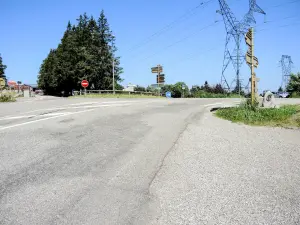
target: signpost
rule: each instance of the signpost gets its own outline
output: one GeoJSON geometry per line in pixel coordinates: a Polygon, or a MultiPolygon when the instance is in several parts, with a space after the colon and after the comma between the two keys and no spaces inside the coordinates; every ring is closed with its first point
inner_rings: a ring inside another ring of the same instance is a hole
{"type": "Polygon", "coordinates": [[[186,86],[182,85],[182,90],[183,90],[182,94],[182,98],[184,98],[184,93],[185,87],[186,86]]]}
{"type": "Polygon", "coordinates": [[[81,85],[85,90],[85,96],[86,94],[86,89],[89,85],[89,82],[86,80],[82,80],[81,85]]]}
{"type": "Polygon", "coordinates": [[[156,80],[157,85],[159,86],[159,84],[164,84],[165,82],[165,75],[160,73],[164,72],[163,71],[163,67],[160,65],[155,66],[157,67],[152,67],[151,70],[152,73],[157,73],[156,80]]]}
{"type": "Polygon", "coordinates": [[[246,61],[249,66],[250,66],[251,70],[251,79],[250,77],[251,83],[251,101],[252,105],[254,105],[258,90],[257,85],[257,83],[259,79],[256,78],[256,75],[254,71],[254,68],[257,68],[259,63],[257,57],[254,56],[254,31],[251,27],[245,36],[245,41],[249,48],[246,54],[246,61]]]}

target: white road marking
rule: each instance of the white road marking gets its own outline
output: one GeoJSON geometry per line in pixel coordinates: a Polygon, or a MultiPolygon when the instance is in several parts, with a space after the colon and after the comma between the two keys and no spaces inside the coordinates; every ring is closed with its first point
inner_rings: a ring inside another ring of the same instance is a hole
{"type": "Polygon", "coordinates": [[[220,103],[216,103],[204,105],[204,107],[207,107],[217,105],[223,104],[223,102],[218,102],[220,103]]]}
{"type": "MultiPolygon", "coordinates": [[[[72,107],[56,107],[52,108],[40,109],[24,112],[19,114],[20,115],[42,111],[60,110],[69,109],[74,108],[72,107]]],[[[130,102],[134,103],[138,103],[140,101],[115,101],[113,102],[97,102],[99,103],[99,107],[101,107],[101,104],[106,104],[110,103],[108,104],[115,103],[126,103],[124,102],[132,103],[130,102]]],[[[141,101],[147,103],[149,102],[153,102],[151,101],[141,101]]],[[[74,104],[69,104],[71,105],[67,105],[65,106],[70,106],[74,104]]],[[[112,104],[112,106],[115,105],[117,104],[112,104]]],[[[106,106],[108,105],[103,105],[106,106]]],[[[82,108],[84,107],[79,107],[82,108]]],[[[77,108],[79,108],[78,106],[77,108]]],[[[5,118],[4,116],[3,118],[5,118]]]]}
{"type": "Polygon", "coordinates": [[[27,118],[36,117],[36,115],[27,115],[25,116],[20,116],[8,117],[0,118],[0,122],[2,120],[11,120],[18,119],[27,118]]]}
{"type": "Polygon", "coordinates": [[[6,126],[0,127],[0,131],[8,129],[17,127],[26,125],[36,123],[41,121],[50,120],[48,119],[53,119],[65,116],[70,115],[78,114],[88,112],[95,110],[96,109],[88,109],[90,110],[78,111],[80,112],[67,113],[55,116],[44,118],[32,121],[22,123],[9,126],[6,126]]]}
{"type": "MultiPolygon", "coordinates": [[[[82,113],[92,111],[98,108],[103,107],[122,106],[127,106],[131,104],[116,104],[114,105],[105,105],[93,106],[75,107],[68,107],[69,109],[80,108],[80,109],[85,108],[90,108],[88,109],[83,111],[75,112],[54,113],[49,113],[41,115],[31,115],[29,116],[36,117],[42,117],[47,116],[47,118],[44,118],[26,122],[9,126],[0,126],[0,131],[3,130],[20,126],[38,122],[50,119],[52,119],[64,116],[82,113]]],[[[17,117],[9,117],[0,119],[1,120],[9,119],[26,118],[31,118],[28,116],[21,116],[17,117]]]]}
{"type": "Polygon", "coordinates": [[[89,108],[93,108],[108,107],[122,106],[126,106],[131,104],[115,104],[113,105],[97,105],[85,106],[77,107],[79,106],[75,107],[69,107],[65,109],[76,109],[89,108]]]}
{"type": "Polygon", "coordinates": [[[84,102],[82,103],[69,104],[72,106],[75,106],[86,105],[100,103],[98,102],[84,102]]]}
{"type": "Polygon", "coordinates": [[[112,104],[127,103],[136,103],[141,101],[110,101],[108,102],[85,102],[70,104],[70,106],[80,106],[95,104],[112,104]]]}

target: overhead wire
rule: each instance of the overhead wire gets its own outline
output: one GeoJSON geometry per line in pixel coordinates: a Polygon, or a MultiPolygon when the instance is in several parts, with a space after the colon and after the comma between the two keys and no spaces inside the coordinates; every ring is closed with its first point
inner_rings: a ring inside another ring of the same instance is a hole
{"type": "Polygon", "coordinates": [[[267,10],[271,8],[274,8],[289,4],[296,3],[296,2],[300,2],[300,0],[295,0],[287,2],[272,6],[266,8],[265,10],[267,10]]]}
{"type": "Polygon", "coordinates": [[[202,2],[196,6],[189,10],[185,13],[167,25],[161,29],[157,31],[151,35],[139,44],[135,45],[129,49],[128,50],[128,51],[132,51],[137,49],[147,44],[157,37],[169,30],[171,29],[180,22],[181,22],[187,19],[191,16],[195,14],[196,14],[197,10],[208,5],[208,3],[209,3],[215,0],[208,0],[203,2],[202,2]]]}
{"type": "Polygon", "coordinates": [[[177,41],[171,44],[170,44],[159,51],[154,53],[154,54],[151,55],[142,59],[142,60],[146,60],[166,50],[184,41],[201,32],[209,28],[214,26],[219,22],[221,21],[214,21],[214,22],[208,25],[203,27],[199,30],[198,30],[195,32],[189,35],[184,37],[177,41]]]}

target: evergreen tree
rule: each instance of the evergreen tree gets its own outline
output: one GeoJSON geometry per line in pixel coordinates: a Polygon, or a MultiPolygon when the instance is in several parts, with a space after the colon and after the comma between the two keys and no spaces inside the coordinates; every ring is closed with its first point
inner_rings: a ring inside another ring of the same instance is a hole
{"type": "Polygon", "coordinates": [[[4,66],[1,55],[0,53],[0,78],[4,78],[5,81],[7,81],[5,74],[5,71],[7,67],[5,64],[4,66]]]}
{"type": "Polygon", "coordinates": [[[38,78],[39,87],[49,94],[71,93],[73,89],[80,89],[81,87],[80,83],[83,79],[87,79],[90,83],[90,87],[97,89],[112,89],[112,71],[113,59],[115,63],[115,78],[116,86],[118,86],[118,81],[121,81],[120,75],[122,71],[120,67],[120,58],[115,56],[117,48],[111,44],[115,42],[115,37],[113,36],[103,11],[102,11],[98,20],[96,20],[92,17],[88,17],[85,13],[77,18],[77,25],[73,25],[69,22],[61,42],[56,49],[51,50],[48,56],[43,62],[40,69],[40,74],[38,78]]]}

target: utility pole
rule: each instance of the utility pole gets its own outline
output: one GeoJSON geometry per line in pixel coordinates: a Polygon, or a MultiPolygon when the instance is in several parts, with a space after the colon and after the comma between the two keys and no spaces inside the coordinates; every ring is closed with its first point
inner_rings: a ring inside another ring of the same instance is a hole
{"type": "Polygon", "coordinates": [[[254,35],[253,28],[250,28],[251,32],[252,39],[251,42],[251,101],[252,105],[254,105],[256,96],[255,94],[256,90],[256,77],[254,71],[254,57],[253,59],[254,55],[254,35]]]}
{"type": "Polygon", "coordinates": [[[115,66],[114,51],[114,40],[115,36],[113,34],[112,39],[112,67],[113,81],[113,95],[115,95],[115,66]]]}
{"type": "Polygon", "coordinates": [[[257,83],[259,80],[260,79],[256,78],[256,73],[255,75],[254,69],[258,67],[258,61],[257,57],[254,56],[254,29],[252,28],[251,27],[245,36],[246,45],[247,44],[249,48],[246,54],[246,61],[249,66],[250,66],[251,72],[251,79],[250,77],[251,85],[251,104],[254,105],[257,95],[257,83]]]}

